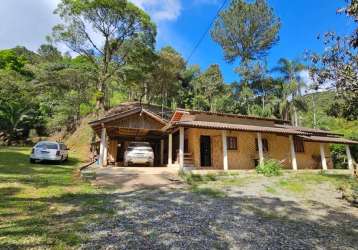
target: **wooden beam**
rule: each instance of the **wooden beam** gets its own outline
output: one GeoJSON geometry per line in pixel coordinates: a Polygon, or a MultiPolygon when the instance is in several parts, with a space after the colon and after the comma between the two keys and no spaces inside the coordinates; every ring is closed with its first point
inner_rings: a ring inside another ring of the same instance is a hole
{"type": "Polygon", "coordinates": [[[164,163],[164,141],[165,140],[161,139],[160,144],[160,162],[162,166],[164,163]]]}

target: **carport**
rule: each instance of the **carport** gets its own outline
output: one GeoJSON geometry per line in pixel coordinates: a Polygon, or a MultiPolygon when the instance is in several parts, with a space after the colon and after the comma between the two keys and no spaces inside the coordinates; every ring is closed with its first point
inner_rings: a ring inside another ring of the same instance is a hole
{"type": "MultiPolygon", "coordinates": [[[[108,115],[101,119],[93,121],[89,123],[100,139],[99,152],[99,165],[105,166],[110,165],[122,165],[124,154],[130,142],[137,141],[142,141],[149,142],[153,149],[155,166],[162,166],[167,164],[168,160],[168,136],[164,129],[168,122],[164,117],[142,107],[136,107],[132,109],[110,115],[108,115]]],[[[172,153],[177,151],[175,149],[171,151],[174,160],[175,155],[172,153]]]]}

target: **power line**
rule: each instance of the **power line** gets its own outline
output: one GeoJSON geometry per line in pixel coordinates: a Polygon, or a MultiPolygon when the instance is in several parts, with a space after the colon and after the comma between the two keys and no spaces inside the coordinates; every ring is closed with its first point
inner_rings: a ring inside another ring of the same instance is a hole
{"type": "Polygon", "coordinates": [[[228,1],[229,0],[224,0],[222,4],[218,10],[216,14],[205,31],[200,38],[187,58],[185,62],[185,64],[187,64],[195,52],[198,47],[199,47],[201,43],[204,39],[211,28],[211,27],[215,21],[221,11],[225,6],[228,1]]]}

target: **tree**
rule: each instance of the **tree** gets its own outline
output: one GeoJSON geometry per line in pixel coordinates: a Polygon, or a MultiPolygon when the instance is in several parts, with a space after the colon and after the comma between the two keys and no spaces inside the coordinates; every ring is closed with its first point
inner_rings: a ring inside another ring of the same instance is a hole
{"type": "Polygon", "coordinates": [[[19,73],[23,73],[26,60],[22,57],[17,56],[15,52],[11,49],[6,49],[8,50],[1,50],[0,53],[0,69],[9,70],[11,70],[15,71],[19,73]]]}
{"type": "Polygon", "coordinates": [[[37,66],[36,77],[36,83],[33,87],[38,93],[40,100],[40,106],[42,111],[46,116],[47,127],[50,132],[57,131],[65,128],[69,131],[75,128],[82,116],[88,113],[88,110],[92,110],[93,106],[94,88],[96,79],[96,70],[87,57],[80,56],[73,58],[62,57],[58,60],[51,62],[46,61],[37,66]]]}
{"type": "Polygon", "coordinates": [[[43,60],[50,62],[54,62],[62,59],[62,57],[61,53],[57,48],[52,45],[48,44],[44,44],[42,45],[41,45],[37,52],[41,56],[43,60]]]}
{"type": "Polygon", "coordinates": [[[279,40],[278,34],[280,27],[280,20],[274,14],[272,8],[270,8],[265,0],[256,0],[252,3],[248,3],[242,0],[233,0],[230,5],[229,8],[221,12],[211,31],[211,35],[214,41],[220,44],[224,51],[224,56],[226,61],[232,63],[238,58],[241,60],[241,63],[245,63],[252,60],[258,60],[267,55],[267,51],[279,40]]]}
{"type": "Polygon", "coordinates": [[[108,93],[107,89],[108,81],[115,73],[121,65],[125,64],[126,54],[116,54],[122,47],[127,40],[131,40],[135,37],[140,37],[154,45],[156,31],[156,27],[151,21],[149,16],[142,10],[126,0],[94,0],[90,1],[62,0],[55,11],[63,20],[63,24],[56,25],[53,29],[53,34],[52,36],[55,41],[65,43],[70,49],[79,54],[87,57],[98,70],[96,101],[96,108],[98,113],[103,113],[108,96],[106,94],[108,93]]]}
{"type": "Polygon", "coordinates": [[[224,91],[224,82],[219,65],[215,64],[209,66],[207,70],[200,75],[198,79],[199,88],[200,90],[199,95],[201,94],[207,101],[208,109],[211,111],[216,111],[216,100],[224,91]]]}
{"type": "Polygon", "coordinates": [[[183,74],[186,68],[184,59],[176,50],[169,46],[166,46],[161,49],[158,54],[158,59],[156,63],[155,68],[153,72],[153,97],[158,96],[155,98],[158,103],[169,105],[170,100],[173,98],[177,99],[177,95],[178,91],[181,87],[182,80],[184,80],[183,74]]]}
{"type": "Polygon", "coordinates": [[[37,125],[41,119],[38,109],[37,95],[35,93],[27,78],[16,71],[12,70],[0,70],[0,131],[5,131],[9,136],[10,140],[26,137],[26,134],[30,128],[37,125]]]}
{"type": "MultiPolygon", "coordinates": [[[[347,0],[348,4],[347,6],[337,11],[339,12],[343,12],[347,14],[347,16],[352,17],[355,23],[358,23],[358,0],[347,0]]],[[[358,46],[358,28],[356,28],[354,32],[349,39],[350,44],[353,48],[357,48],[358,46]]]]}
{"type": "Polygon", "coordinates": [[[302,102],[301,98],[302,94],[301,90],[305,85],[300,76],[300,73],[307,67],[296,60],[290,60],[285,58],[281,58],[278,62],[278,66],[275,67],[272,71],[278,72],[282,75],[283,79],[288,86],[282,86],[282,97],[287,99],[281,99],[281,115],[284,110],[284,115],[285,119],[288,119],[288,114],[285,112],[289,111],[293,113],[291,116],[292,122],[295,126],[299,126],[298,110],[306,110],[306,105],[302,102]],[[291,98],[291,101],[288,101],[288,98],[291,98]]]}

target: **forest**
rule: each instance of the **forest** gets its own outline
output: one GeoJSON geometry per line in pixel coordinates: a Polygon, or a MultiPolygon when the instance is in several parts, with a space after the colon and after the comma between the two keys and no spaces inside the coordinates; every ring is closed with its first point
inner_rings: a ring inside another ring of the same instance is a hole
{"type": "MultiPolygon", "coordinates": [[[[101,116],[110,108],[127,101],[137,101],[173,108],[182,108],[279,118],[291,121],[293,125],[328,129],[341,133],[347,138],[358,139],[358,104],[357,61],[358,29],[348,36],[328,32],[320,37],[325,48],[321,53],[305,52],[302,60],[294,60],[282,57],[272,69],[266,64],[270,49],[279,42],[280,20],[265,0],[257,0],[249,3],[242,0],[232,0],[228,8],[222,10],[211,27],[210,36],[222,48],[223,56],[237,74],[236,82],[225,82],[219,64],[214,64],[202,69],[199,65],[190,65],[185,57],[169,45],[161,48],[156,48],[156,26],[147,14],[130,2],[110,0],[80,1],[62,0],[55,12],[63,22],[55,26],[47,38],[47,43],[42,45],[35,52],[21,46],[0,50],[0,144],[19,144],[30,143],[32,137],[47,136],[60,131],[72,133],[83,118],[89,115],[101,116]],[[302,72],[308,72],[313,82],[308,86],[302,77],[302,72]],[[88,30],[95,31],[102,41],[95,41],[88,30]],[[59,49],[58,44],[66,45],[69,51],[64,53],[59,49]]],[[[344,15],[355,23],[358,19],[358,1],[351,0],[336,15],[344,15]]],[[[332,146],[332,153],[337,162],[344,162],[344,147],[332,146]]],[[[358,158],[358,148],[352,148],[353,155],[358,158]]]]}

